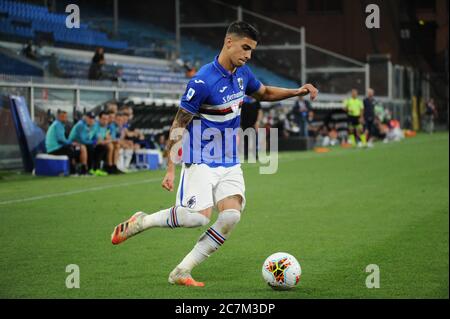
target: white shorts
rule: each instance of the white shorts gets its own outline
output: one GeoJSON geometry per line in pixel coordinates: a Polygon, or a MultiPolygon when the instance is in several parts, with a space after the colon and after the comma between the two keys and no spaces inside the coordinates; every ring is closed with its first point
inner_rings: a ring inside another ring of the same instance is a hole
{"type": "Polygon", "coordinates": [[[242,205],[242,212],[245,206],[245,187],[243,173],[240,164],[229,167],[210,167],[205,164],[193,164],[188,167],[185,163],[183,165],[177,193],[176,205],[181,206],[188,207],[194,210],[199,211],[203,210],[207,208],[216,206],[219,201],[227,197],[234,195],[239,195],[243,198],[242,205]]]}

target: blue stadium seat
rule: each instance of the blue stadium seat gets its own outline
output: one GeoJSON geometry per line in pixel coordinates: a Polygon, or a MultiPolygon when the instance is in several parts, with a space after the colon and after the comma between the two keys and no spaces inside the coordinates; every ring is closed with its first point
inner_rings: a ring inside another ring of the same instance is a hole
{"type": "MultiPolygon", "coordinates": [[[[175,34],[159,27],[121,19],[121,27],[119,31],[119,37],[129,41],[121,41],[109,39],[106,33],[91,29],[87,23],[81,23],[81,28],[68,30],[65,26],[66,15],[50,13],[46,7],[9,0],[0,0],[0,12],[8,14],[7,18],[0,19],[0,33],[13,35],[28,39],[32,39],[36,36],[36,32],[44,32],[52,34],[55,42],[60,45],[101,46],[111,49],[122,50],[129,48],[128,42],[136,46],[148,47],[150,43],[154,43],[170,51],[173,47],[175,34]],[[30,24],[30,27],[13,25],[11,21],[21,21],[30,24]]],[[[154,66],[123,64],[124,77],[128,82],[145,83],[186,83],[186,79],[183,73],[172,72],[168,66],[154,66]]],[[[182,43],[182,57],[185,61],[198,62],[202,65],[211,61],[218,52],[218,48],[213,48],[196,41],[183,38],[182,43]]],[[[261,67],[252,65],[252,69],[255,74],[263,83],[291,87],[295,87],[297,84],[261,67]]],[[[79,64],[75,67],[78,71],[74,72],[65,70],[69,75],[85,77],[89,66],[79,64]]],[[[105,19],[105,24],[112,23],[105,19]]],[[[109,29],[113,25],[107,25],[109,29]]]]}
{"type": "Polygon", "coordinates": [[[128,42],[122,41],[110,40],[105,33],[88,29],[90,28],[87,25],[82,23],[80,29],[67,30],[65,26],[66,15],[62,14],[49,13],[47,7],[6,0],[0,0],[0,11],[9,15],[7,20],[2,19],[0,33],[10,34],[26,38],[34,38],[36,31],[52,33],[54,38],[57,42],[61,42],[75,44],[90,46],[96,46],[101,45],[106,48],[119,49],[124,49],[128,48],[128,42]],[[31,24],[31,28],[13,27],[11,21],[19,21],[31,24]],[[65,33],[63,36],[61,33],[65,33]]]}

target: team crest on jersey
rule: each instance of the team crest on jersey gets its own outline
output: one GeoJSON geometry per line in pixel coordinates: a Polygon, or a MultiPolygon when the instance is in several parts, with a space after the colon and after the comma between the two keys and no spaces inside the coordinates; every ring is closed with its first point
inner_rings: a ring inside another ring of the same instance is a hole
{"type": "Polygon", "coordinates": [[[187,206],[192,209],[193,208],[195,207],[196,203],[196,198],[197,197],[193,196],[192,197],[191,196],[187,202],[187,206]]]}
{"type": "Polygon", "coordinates": [[[244,89],[244,85],[243,78],[239,78],[237,79],[239,86],[239,87],[242,91],[244,89]]]}
{"type": "Polygon", "coordinates": [[[186,96],[187,101],[190,101],[194,95],[195,94],[195,90],[192,88],[190,88],[187,93],[186,96]]]}

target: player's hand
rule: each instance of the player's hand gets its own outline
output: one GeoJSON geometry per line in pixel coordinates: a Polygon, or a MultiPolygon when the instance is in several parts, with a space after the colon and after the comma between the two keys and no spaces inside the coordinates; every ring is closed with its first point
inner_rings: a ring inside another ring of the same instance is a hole
{"type": "Polygon", "coordinates": [[[308,94],[309,94],[311,100],[315,100],[318,94],[318,90],[311,84],[306,84],[300,88],[299,89],[299,94],[297,95],[304,96],[308,94]]]}
{"type": "Polygon", "coordinates": [[[162,187],[167,190],[169,191],[173,191],[174,187],[173,187],[174,185],[175,173],[169,170],[166,174],[162,182],[162,187]]]}

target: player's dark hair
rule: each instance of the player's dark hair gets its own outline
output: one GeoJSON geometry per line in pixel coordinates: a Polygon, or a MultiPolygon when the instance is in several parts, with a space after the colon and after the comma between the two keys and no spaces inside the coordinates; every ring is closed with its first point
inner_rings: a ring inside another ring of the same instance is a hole
{"type": "Polygon", "coordinates": [[[243,21],[237,21],[233,22],[228,26],[226,34],[233,34],[237,35],[241,37],[247,37],[257,42],[259,42],[260,38],[260,36],[259,32],[255,27],[248,23],[243,21]]]}
{"type": "Polygon", "coordinates": [[[98,116],[99,116],[100,119],[103,115],[108,115],[110,114],[106,111],[101,111],[98,116]]]}

